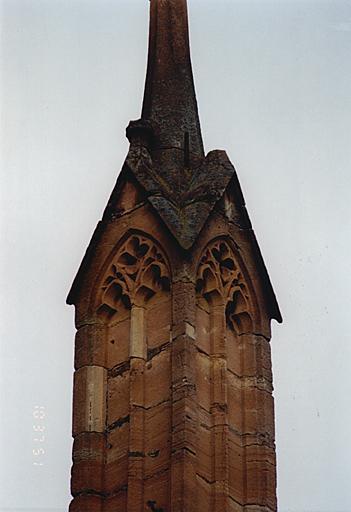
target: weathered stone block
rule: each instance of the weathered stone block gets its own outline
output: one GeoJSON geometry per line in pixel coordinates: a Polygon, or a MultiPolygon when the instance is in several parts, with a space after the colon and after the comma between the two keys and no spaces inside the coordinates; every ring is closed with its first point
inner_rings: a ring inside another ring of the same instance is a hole
{"type": "Polygon", "coordinates": [[[141,188],[136,182],[134,183],[130,178],[125,180],[121,186],[118,197],[114,198],[113,197],[114,201],[110,203],[110,209],[116,214],[121,216],[126,212],[134,208],[136,205],[141,204],[144,198],[141,188]]]}
{"type": "Polygon", "coordinates": [[[147,511],[158,510],[162,510],[166,512],[171,510],[170,494],[171,494],[170,470],[166,470],[150,478],[145,481],[144,500],[144,505],[143,510],[147,511]]]}
{"type": "Polygon", "coordinates": [[[258,373],[264,378],[272,382],[272,371],[271,352],[271,348],[270,343],[265,337],[261,337],[257,339],[258,349],[258,356],[260,363],[260,370],[258,373]]]}
{"type": "Polygon", "coordinates": [[[242,512],[245,510],[245,512],[248,510],[245,505],[245,509],[244,506],[241,503],[236,501],[234,497],[229,496],[228,501],[228,512],[242,512]]]}
{"type": "Polygon", "coordinates": [[[128,484],[128,463],[129,441],[129,421],[125,421],[120,427],[116,427],[114,430],[107,434],[106,465],[105,470],[105,492],[110,493],[118,491],[128,484]]]}
{"type": "Polygon", "coordinates": [[[227,374],[228,376],[226,360],[224,357],[211,357],[212,367],[212,381],[213,385],[212,394],[212,402],[224,410],[227,406],[228,399],[227,386],[227,374]]]}
{"type": "Polygon", "coordinates": [[[107,424],[108,426],[112,425],[128,415],[129,413],[129,383],[130,379],[129,372],[127,371],[115,377],[108,378],[107,385],[107,424]]]}
{"type": "MultiPolygon", "coordinates": [[[[172,340],[172,345],[171,349],[172,355],[172,384],[174,388],[174,394],[182,385],[190,387],[188,391],[195,390],[195,371],[196,373],[195,363],[196,351],[194,341],[186,335],[182,335],[172,340]]],[[[174,395],[173,399],[176,401],[179,397],[174,395]]]]}
{"type": "Polygon", "coordinates": [[[202,512],[213,512],[213,483],[204,478],[201,474],[197,474],[195,482],[197,490],[197,502],[198,510],[202,512]]]}
{"type": "Polygon", "coordinates": [[[131,358],[130,361],[129,382],[130,384],[129,402],[131,407],[136,406],[144,407],[145,385],[145,363],[144,359],[136,358],[131,358]]]}
{"type": "Polygon", "coordinates": [[[116,495],[109,497],[107,497],[104,501],[104,505],[103,512],[127,512],[127,492],[128,491],[124,490],[119,491],[116,495]]]}
{"type": "Polygon", "coordinates": [[[129,356],[135,358],[140,358],[146,360],[147,354],[146,337],[145,324],[144,326],[145,309],[142,307],[133,306],[131,311],[130,334],[130,349],[129,356]]]}
{"type": "Polygon", "coordinates": [[[105,435],[102,433],[91,432],[87,433],[85,432],[78,435],[74,438],[73,447],[73,462],[90,461],[99,461],[103,463],[106,444],[105,435]]]}
{"type": "Polygon", "coordinates": [[[226,327],[224,310],[224,306],[221,304],[212,307],[210,315],[211,319],[211,328],[210,333],[212,349],[212,355],[225,359],[227,358],[226,347],[226,327]]]}
{"type": "Polygon", "coordinates": [[[177,330],[185,321],[195,327],[195,311],[196,307],[195,292],[195,285],[191,282],[178,281],[178,282],[173,283],[172,291],[173,303],[173,329],[176,336],[178,335],[177,330]]]}
{"type": "Polygon", "coordinates": [[[276,461],[276,456],[274,448],[263,444],[259,445],[260,444],[255,444],[246,446],[245,450],[246,462],[257,461],[267,464],[267,467],[270,466],[274,469],[276,461]]]}
{"type": "Polygon", "coordinates": [[[274,404],[272,395],[255,387],[248,386],[243,388],[245,408],[245,431],[249,433],[258,433],[256,432],[267,433],[272,438],[274,438],[274,404]]]}
{"type": "Polygon", "coordinates": [[[137,512],[142,509],[143,503],[144,486],[143,475],[143,454],[133,452],[129,452],[128,475],[128,481],[127,504],[127,511],[137,512]]]}
{"type": "Polygon", "coordinates": [[[107,440],[106,463],[117,461],[126,454],[128,453],[129,441],[129,415],[121,421],[120,425],[117,426],[112,430],[107,433],[107,440]]]}
{"type": "Polygon", "coordinates": [[[82,432],[103,432],[105,428],[106,414],[106,385],[107,373],[104,368],[97,366],[86,366],[76,371],[74,377],[73,419],[73,436],[82,432]]]}
{"type": "Polygon", "coordinates": [[[136,454],[143,454],[144,446],[144,411],[143,407],[135,406],[130,409],[130,424],[129,447],[129,453],[136,454]]]}
{"type": "Polygon", "coordinates": [[[186,510],[188,512],[198,512],[198,489],[194,482],[196,482],[196,457],[194,453],[185,449],[181,449],[172,453],[171,480],[171,502],[175,512],[182,512],[186,510]]]}
{"type": "Polygon", "coordinates": [[[70,504],[69,508],[69,512],[102,512],[104,506],[102,497],[91,494],[87,495],[81,495],[74,498],[70,504]]]}
{"type": "Polygon", "coordinates": [[[200,307],[196,307],[196,346],[203,352],[209,355],[211,354],[210,323],[210,317],[209,313],[200,307]]]}
{"type": "Polygon", "coordinates": [[[190,398],[184,398],[173,403],[172,412],[172,452],[185,449],[195,454],[196,453],[197,439],[198,434],[197,425],[197,417],[198,409],[195,401],[190,398]]]}
{"type": "Polygon", "coordinates": [[[240,377],[242,374],[242,362],[243,342],[242,340],[243,336],[237,336],[232,329],[226,329],[226,342],[227,362],[227,366],[229,370],[235,374],[240,377]]]}
{"type": "Polygon", "coordinates": [[[212,396],[211,398],[212,390],[212,382],[211,377],[212,365],[210,357],[202,353],[196,353],[196,388],[199,406],[210,412],[212,401],[212,396]]]}
{"type": "Polygon", "coordinates": [[[146,410],[145,415],[145,477],[148,478],[153,475],[162,471],[165,471],[170,465],[171,443],[171,406],[169,402],[166,402],[146,410]]]}
{"type": "Polygon", "coordinates": [[[229,472],[229,495],[238,503],[244,503],[245,465],[245,454],[241,442],[242,438],[229,430],[228,437],[228,450],[229,472]]]}
{"type": "Polygon", "coordinates": [[[251,504],[255,504],[268,507],[275,511],[276,506],[275,489],[275,470],[273,467],[269,467],[266,463],[259,460],[248,460],[246,464],[247,486],[247,501],[251,504]]]}
{"type": "Polygon", "coordinates": [[[268,340],[262,336],[248,335],[244,335],[242,340],[243,346],[243,375],[248,376],[254,376],[266,378],[267,380],[272,381],[271,359],[270,350],[270,344],[268,340]]]}
{"type": "Polygon", "coordinates": [[[147,341],[147,346],[148,350],[153,349],[170,341],[171,337],[172,321],[172,302],[170,297],[167,295],[158,299],[152,300],[146,311],[147,341]]]}
{"type": "Polygon", "coordinates": [[[214,470],[214,480],[216,481],[216,485],[228,485],[226,484],[228,477],[228,445],[227,441],[229,428],[224,422],[221,424],[217,424],[213,425],[212,429],[213,433],[213,442],[214,454],[213,458],[214,470]]]}
{"type": "Polygon", "coordinates": [[[131,319],[127,318],[122,321],[117,323],[114,325],[109,327],[108,331],[107,346],[107,367],[110,369],[122,364],[129,360],[129,356],[130,334],[130,320],[131,319]]]}
{"type": "Polygon", "coordinates": [[[147,362],[145,370],[145,407],[149,408],[155,405],[170,399],[171,393],[171,349],[169,345],[168,349],[162,351],[147,362]]]}
{"type": "Polygon", "coordinates": [[[198,428],[198,435],[197,452],[196,450],[197,458],[197,472],[201,479],[205,481],[209,482],[213,481],[213,447],[212,432],[211,425],[208,425],[200,420],[198,428]]]}
{"type": "Polygon", "coordinates": [[[107,329],[104,325],[97,324],[85,325],[79,328],[76,334],[75,343],[75,368],[78,369],[83,366],[92,365],[101,366],[105,366],[106,354],[106,341],[107,329]]]}
{"type": "Polygon", "coordinates": [[[236,431],[241,433],[243,430],[243,420],[244,406],[242,390],[242,383],[240,378],[228,371],[227,372],[227,379],[228,401],[228,419],[230,427],[236,431]]]}
{"type": "Polygon", "coordinates": [[[103,461],[87,460],[82,460],[73,464],[71,474],[71,492],[73,496],[86,492],[94,492],[99,493],[103,492],[103,476],[104,466],[103,461]]]}

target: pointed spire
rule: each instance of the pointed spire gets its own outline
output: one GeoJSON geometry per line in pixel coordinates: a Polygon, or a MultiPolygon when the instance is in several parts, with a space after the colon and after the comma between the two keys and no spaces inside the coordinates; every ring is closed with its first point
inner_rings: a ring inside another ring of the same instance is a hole
{"type": "Polygon", "coordinates": [[[204,152],[194,86],[190,55],[187,7],[187,0],[150,0],[150,26],[148,64],[142,113],[142,118],[151,122],[156,131],[157,135],[154,149],[176,148],[184,153],[184,167],[195,164],[204,157],[204,152]]]}

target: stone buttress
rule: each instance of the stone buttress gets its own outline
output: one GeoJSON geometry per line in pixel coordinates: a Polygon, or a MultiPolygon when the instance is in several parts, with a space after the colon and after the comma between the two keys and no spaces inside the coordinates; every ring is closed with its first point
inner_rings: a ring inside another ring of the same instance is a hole
{"type": "Polygon", "coordinates": [[[186,0],[151,0],[148,68],[141,119],[130,123],[127,129],[130,149],[102,219],[98,224],[67,299],[76,309],[76,324],[73,420],[72,512],[276,512],[276,471],[270,342],[270,319],[281,321],[279,309],[246,209],[236,172],[224,151],[204,152],[191,69],[186,0]]]}

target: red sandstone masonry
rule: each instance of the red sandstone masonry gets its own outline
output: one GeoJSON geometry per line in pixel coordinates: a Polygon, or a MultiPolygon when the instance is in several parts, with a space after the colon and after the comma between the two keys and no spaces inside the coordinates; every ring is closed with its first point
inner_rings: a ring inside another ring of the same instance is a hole
{"type": "Polygon", "coordinates": [[[281,322],[280,313],[247,212],[235,170],[224,151],[204,153],[190,62],[186,0],[151,0],[149,56],[142,119],[131,122],[127,129],[130,149],[101,221],[98,225],[68,297],[68,302],[75,305],[76,321],[73,421],[72,512],[276,512],[276,474],[273,389],[270,347],[270,323],[273,317],[281,322]]]}
{"type": "MultiPolygon", "coordinates": [[[[71,506],[73,511],[84,505],[113,511],[148,510],[146,503],[155,501],[163,510],[199,512],[199,505],[205,511],[240,510],[247,503],[257,503],[257,507],[276,507],[275,478],[274,424],[269,343],[263,335],[235,333],[227,324],[224,304],[202,303],[201,294],[196,295],[197,266],[179,266],[179,258],[175,263],[174,274],[191,280],[173,282],[169,295],[163,292],[153,298],[137,330],[134,348],[141,357],[130,357],[131,343],[130,316],[113,317],[111,325],[98,323],[81,327],[77,333],[74,431],[76,436],[72,474],[72,494],[77,495],[71,506]],[[93,410],[107,415],[102,429],[98,412],[87,417],[87,401],[89,397],[89,378],[93,379],[100,393],[94,395],[93,410]],[[106,405],[99,399],[105,393],[106,405]]],[[[211,228],[207,234],[211,241],[211,228]]]]}

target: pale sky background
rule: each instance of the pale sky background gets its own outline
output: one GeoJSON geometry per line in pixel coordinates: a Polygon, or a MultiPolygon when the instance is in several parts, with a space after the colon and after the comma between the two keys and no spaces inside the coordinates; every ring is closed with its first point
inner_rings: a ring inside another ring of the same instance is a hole
{"type": "MultiPolygon", "coordinates": [[[[205,149],[225,148],[237,169],[249,212],[283,314],[284,325],[273,324],[272,350],[275,384],[279,512],[351,512],[350,373],[351,353],[350,332],[351,167],[351,1],[189,0],[192,57],[205,149]]],[[[129,147],[124,132],[129,120],[140,117],[146,63],[149,1],[138,0],[2,0],[1,21],[2,175],[1,184],[1,415],[0,510],[67,511],[69,500],[69,476],[71,461],[71,404],[74,331],[72,307],[65,306],[65,298],[96,224],[100,218],[129,147]],[[40,442],[34,440],[33,424],[45,427],[44,454],[33,455],[40,442]],[[34,406],[44,406],[45,418],[33,418],[34,406]]]]}

